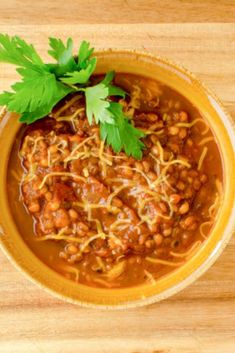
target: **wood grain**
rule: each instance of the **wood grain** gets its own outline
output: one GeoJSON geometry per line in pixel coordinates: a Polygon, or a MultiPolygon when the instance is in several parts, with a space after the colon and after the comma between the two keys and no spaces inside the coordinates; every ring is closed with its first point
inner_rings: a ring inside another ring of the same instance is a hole
{"type": "Polygon", "coordinates": [[[43,0],[39,1],[25,0],[1,0],[1,23],[10,25],[15,24],[57,24],[106,23],[179,23],[197,22],[199,23],[208,22],[234,22],[235,18],[234,11],[234,0],[225,0],[221,1],[215,0],[173,0],[111,0],[113,1],[105,0],[65,0],[43,0]]]}
{"type": "MultiPolygon", "coordinates": [[[[189,287],[177,295],[163,302],[142,308],[125,311],[108,312],[97,310],[89,310],[64,303],[52,297],[29,281],[11,265],[4,255],[0,253],[0,353],[34,353],[38,352],[63,353],[203,353],[235,353],[235,238],[233,238],[215,265],[202,277],[189,287]]],[[[54,25],[28,26],[0,24],[0,32],[21,35],[33,42],[42,54],[46,52],[48,35],[65,37],[72,35],[76,43],[85,38],[89,40],[98,48],[108,47],[131,48],[150,51],[178,62],[192,71],[221,98],[235,120],[235,25],[231,23],[195,24],[91,24],[78,25],[70,24],[67,18],[67,25],[54,25]]],[[[0,65],[0,82],[1,90],[9,87],[16,77],[14,71],[6,65],[0,65]]],[[[221,6],[227,6],[227,2],[221,2],[221,6]]],[[[39,19],[43,23],[44,19],[39,19]]]]}

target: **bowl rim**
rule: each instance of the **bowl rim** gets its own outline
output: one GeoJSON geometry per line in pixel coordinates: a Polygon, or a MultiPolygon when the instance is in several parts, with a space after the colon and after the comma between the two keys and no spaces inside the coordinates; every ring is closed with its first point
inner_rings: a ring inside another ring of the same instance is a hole
{"type": "MultiPolygon", "coordinates": [[[[21,266],[11,253],[11,250],[5,237],[1,235],[5,235],[5,227],[1,225],[3,223],[0,215],[0,245],[1,248],[9,260],[34,283],[56,297],[70,303],[77,304],[84,307],[104,309],[124,309],[128,308],[139,307],[157,302],[177,293],[192,283],[204,273],[216,260],[220,255],[226,246],[232,236],[235,229],[235,210],[235,204],[234,204],[226,225],[223,230],[223,234],[211,252],[190,274],[185,276],[182,280],[159,293],[151,295],[147,297],[123,302],[116,304],[99,304],[76,299],[61,293],[60,293],[46,284],[35,278],[29,268],[24,268],[21,263],[21,266]]],[[[229,113],[215,93],[208,88],[192,73],[181,65],[161,56],[150,53],[137,50],[121,49],[110,49],[100,50],[94,53],[97,57],[108,54],[129,55],[136,55],[142,59],[144,58],[153,60],[157,63],[160,62],[182,73],[194,81],[203,92],[214,99],[221,111],[218,115],[220,119],[225,127],[227,133],[230,137],[231,146],[233,151],[235,150],[235,132],[234,123],[229,113]],[[221,117],[222,113],[227,124],[227,127],[221,117]],[[227,131],[229,127],[231,130],[227,131]]],[[[111,294],[113,290],[111,289],[104,289],[111,294]]],[[[233,196],[233,200],[235,200],[235,193],[233,196]]],[[[0,129],[0,134],[4,127],[0,129]]],[[[0,118],[0,127],[1,125],[1,116],[0,118]]],[[[131,289],[132,287],[127,288],[131,289]]]]}

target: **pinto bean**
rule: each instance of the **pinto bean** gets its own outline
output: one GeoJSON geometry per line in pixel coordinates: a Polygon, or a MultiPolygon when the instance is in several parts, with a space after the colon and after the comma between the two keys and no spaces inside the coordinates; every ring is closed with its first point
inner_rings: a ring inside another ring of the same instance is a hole
{"type": "Polygon", "coordinates": [[[181,199],[181,196],[178,194],[171,194],[170,197],[170,202],[174,204],[178,204],[181,199]]]}
{"type": "Polygon", "coordinates": [[[55,217],[54,221],[55,227],[59,228],[63,228],[69,225],[70,223],[70,221],[68,213],[65,209],[59,208],[55,213],[55,217]]]}
{"type": "Polygon", "coordinates": [[[36,201],[34,202],[33,202],[28,206],[28,210],[32,213],[36,213],[40,211],[40,206],[38,202],[36,201]]]}
{"type": "Polygon", "coordinates": [[[180,214],[184,214],[188,212],[189,210],[189,203],[187,202],[185,202],[180,206],[179,211],[180,214]]]}

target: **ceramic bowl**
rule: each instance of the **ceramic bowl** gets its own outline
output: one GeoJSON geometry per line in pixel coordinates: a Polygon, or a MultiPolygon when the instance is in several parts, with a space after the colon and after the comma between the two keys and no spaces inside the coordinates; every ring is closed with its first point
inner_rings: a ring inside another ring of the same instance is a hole
{"type": "Polygon", "coordinates": [[[94,307],[111,308],[120,308],[135,307],[159,301],[175,294],[193,282],[211,266],[222,252],[232,235],[235,222],[235,157],[234,153],[235,139],[235,134],[232,120],[216,96],[187,70],[165,59],[144,53],[118,50],[109,50],[96,53],[98,58],[97,73],[102,73],[112,70],[119,72],[133,73],[156,79],[176,90],[188,99],[191,103],[197,107],[207,121],[214,133],[222,155],[224,174],[224,194],[215,224],[208,238],[198,252],[184,265],[168,275],[160,279],[154,284],[147,284],[131,288],[117,289],[107,289],[93,288],[70,281],[52,270],[39,260],[23,241],[11,213],[6,190],[8,161],[12,146],[20,126],[14,114],[6,113],[3,117],[0,124],[0,143],[1,157],[0,180],[0,243],[3,250],[6,254],[21,271],[26,274],[36,283],[61,299],[77,304],[94,307]]]}

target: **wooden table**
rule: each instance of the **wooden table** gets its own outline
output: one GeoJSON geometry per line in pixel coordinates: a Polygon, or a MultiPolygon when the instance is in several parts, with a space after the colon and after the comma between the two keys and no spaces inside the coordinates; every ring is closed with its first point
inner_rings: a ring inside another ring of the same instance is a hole
{"type": "MultiPolygon", "coordinates": [[[[143,308],[115,312],[86,309],[64,303],[52,297],[30,282],[10,264],[3,254],[0,255],[0,353],[131,353],[235,353],[235,242],[233,238],[221,257],[211,269],[195,283],[174,297],[163,302],[143,308]]],[[[192,71],[217,93],[235,119],[235,1],[139,1],[133,0],[93,1],[68,0],[40,1],[35,8],[32,0],[1,0],[0,31],[20,35],[33,42],[41,53],[46,51],[48,36],[73,37],[76,43],[85,38],[98,48],[108,47],[133,48],[149,51],[169,58],[184,65],[192,71]]],[[[13,69],[0,64],[0,90],[7,89],[16,77],[13,69]]]]}

